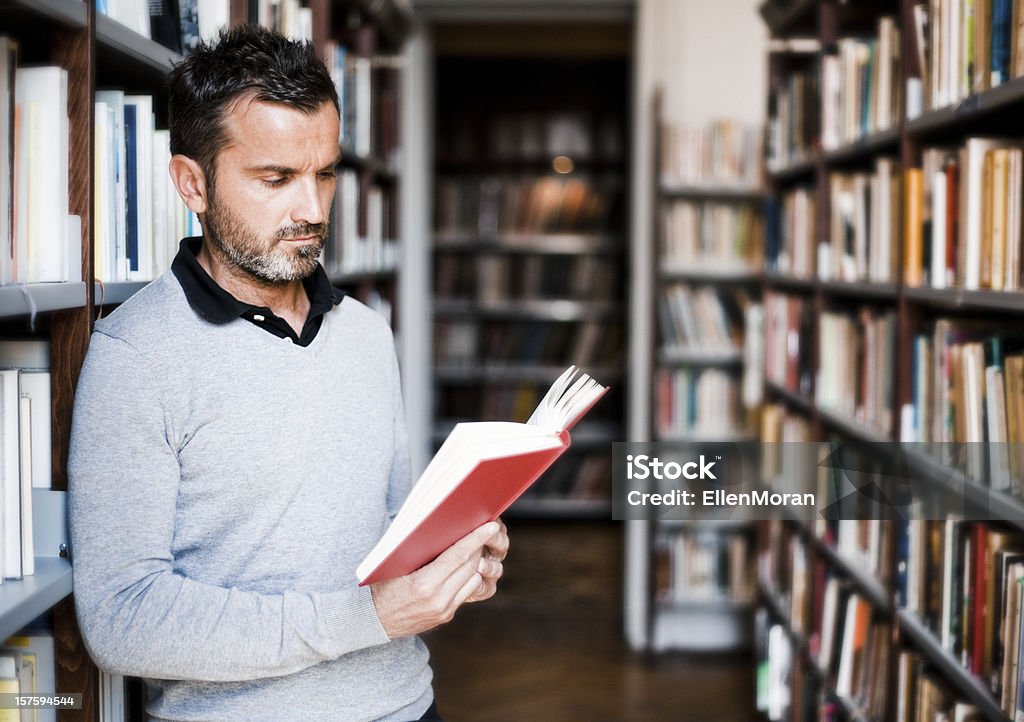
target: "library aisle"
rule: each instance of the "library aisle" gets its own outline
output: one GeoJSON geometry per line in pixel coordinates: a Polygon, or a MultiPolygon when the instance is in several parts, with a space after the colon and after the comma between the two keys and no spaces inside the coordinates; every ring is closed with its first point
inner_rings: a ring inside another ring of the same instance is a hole
{"type": "Polygon", "coordinates": [[[510,520],[512,545],[498,594],[486,603],[463,607],[453,622],[426,635],[432,658],[438,707],[447,722],[509,722],[513,720],[543,720],[547,722],[656,722],[746,722],[753,719],[753,660],[745,653],[690,656],[680,654],[652,655],[630,651],[621,634],[622,549],[620,524],[604,521],[510,520]]]}

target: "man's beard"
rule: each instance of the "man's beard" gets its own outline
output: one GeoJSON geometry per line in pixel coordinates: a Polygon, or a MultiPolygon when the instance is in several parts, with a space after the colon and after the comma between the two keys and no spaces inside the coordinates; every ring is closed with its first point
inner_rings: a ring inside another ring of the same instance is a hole
{"type": "Polygon", "coordinates": [[[269,241],[263,242],[253,233],[246,229],[239,219],[224,206],[219,206],[214,200],[214,189],[210,188],[208,208],[203,220],[204,237],[209,240],[220,256],[231,266],[244,272],[261,283],[279,285],[306,278],[316,270],[318,259],[324,247],[329,227],[328,223],[311,224],[307,223],[293,224],[279,229],[269,241]],[[291,248],[285,239],[314,236],[314,241],[291,248]]]}

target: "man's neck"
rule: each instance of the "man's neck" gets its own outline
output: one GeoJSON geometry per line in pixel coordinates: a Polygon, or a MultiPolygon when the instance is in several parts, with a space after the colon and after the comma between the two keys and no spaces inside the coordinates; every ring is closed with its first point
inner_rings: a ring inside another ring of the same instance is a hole
{"type": "Polygon", "coordinates": [[[225,262],[215,251],[211,251],[205,238],[196,257],[200,265],[220,287],[242,302],[253,305],[267,307],[276,315],[288,322],[297,334],[301,335],[310,307],[310,302],[301,279],[279,284],[263,282],[225,262]]]}

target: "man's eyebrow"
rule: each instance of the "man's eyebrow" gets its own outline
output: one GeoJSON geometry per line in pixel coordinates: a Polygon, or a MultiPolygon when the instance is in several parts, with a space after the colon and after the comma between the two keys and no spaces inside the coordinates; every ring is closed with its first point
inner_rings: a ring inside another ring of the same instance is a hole
{"type": "Polygon", "coordinates": [[[263,172],[269,172],[284,175],[293,175],[297,172],[294,168],[278,165],[269,164],[265,165],[253,166],[249,168],[250,172],[258,173],[263,172]]]}

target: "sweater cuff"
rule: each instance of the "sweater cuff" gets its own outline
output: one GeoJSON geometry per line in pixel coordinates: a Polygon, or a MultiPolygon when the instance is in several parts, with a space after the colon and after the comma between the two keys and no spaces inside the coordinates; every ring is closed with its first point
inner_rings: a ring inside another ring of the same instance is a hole
{"type": "Polygon", "coordinates": [[[385,631],[378,617],[369,586],[364,586],[351,591],[321,594],[322,613],[328,634],[335,643],[338,656],[364,648],[380,645],[391,641],[385,631]]]}

